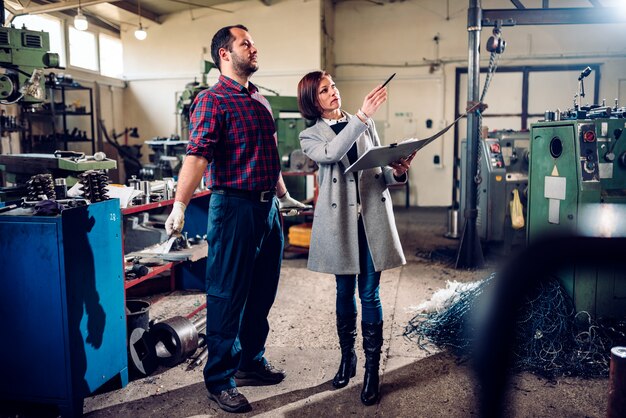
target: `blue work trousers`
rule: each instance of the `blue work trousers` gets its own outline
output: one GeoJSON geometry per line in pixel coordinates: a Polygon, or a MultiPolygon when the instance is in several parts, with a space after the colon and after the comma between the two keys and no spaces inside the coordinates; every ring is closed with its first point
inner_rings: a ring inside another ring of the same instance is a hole
{"type": "Polygon", "coordinates": [[[207,237],[208,245],[207,274],[207,317],[206,340],[209,355],[204,368],[204,378],[207,389],[214,393],[236,386],[233,376],[238,369],[244,370],[252,368],[255,362],[264,362],[265,343],[269,331],[268,314],[275,299],[279,278],[283,247],[283,236],[277,198],[266,202],[259,202],[240,197],[217,194],[211,194],[207,237]]]}
{"type": "Polygon", "coordinates": [[[360,218],[358,222],[359,240],[359,252],[360,274],[356,275],[336,275],[337,294],[336,303],[336,308],[337,316],[343,318],[348,318],[356,316],[357,312],[355,293],[357,278],[362,311],[362,321],[369,323],[380,323],[382,320],[382,307],[379,294],[379,288],[381,272],[376,272],[374,266],[366,237],[362,221],[360,218]]]}

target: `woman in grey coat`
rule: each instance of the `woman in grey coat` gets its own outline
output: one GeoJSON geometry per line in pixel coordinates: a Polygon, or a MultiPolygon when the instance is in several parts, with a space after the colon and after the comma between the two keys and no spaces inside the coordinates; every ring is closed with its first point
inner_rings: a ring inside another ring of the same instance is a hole
{"type": "Polygon", "coordinates": [[[413,155],[384,167],[380,167],[344,174],[344,170],[369,148],[380,144],[372,117],[387,98],[386,88],[378,86],[367,95],[355,116],[341,110],[340,94],[329,74],[324,71],[316,71],[305,75],[298,85],[298,105],[303,116],[317,123],[300,133],[302,151],[319,165],[318,179],[319,193],[315,208],[308,262],[309,269],[335,275],[337,286],[336,312],[338,333],[342,356],[338,372],[333,380],[333,387],[345,387],[356,372],[356,355],[354,349],[357,313],[355,291],[357,282],[361,301],[363,344],[366,359],[364,382],[360,400],[367,405],[377,403],[379,396],[379,379],[378,372],[382,342],[383,317],[379,293],[380,271],[406,264],[396,227],[388,185],[406,182],[407,174],[413,155]]]}

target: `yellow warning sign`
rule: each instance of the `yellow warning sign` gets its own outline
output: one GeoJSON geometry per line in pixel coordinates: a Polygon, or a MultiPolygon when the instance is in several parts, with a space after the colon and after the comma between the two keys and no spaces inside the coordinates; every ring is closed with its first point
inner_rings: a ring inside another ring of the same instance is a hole
{"type": "Polygon", "coordinates": [[[552,171],[551,176],[553,176],[558,177],[559,175],[559,174],[556,164],[555,165],[552,171]]]}

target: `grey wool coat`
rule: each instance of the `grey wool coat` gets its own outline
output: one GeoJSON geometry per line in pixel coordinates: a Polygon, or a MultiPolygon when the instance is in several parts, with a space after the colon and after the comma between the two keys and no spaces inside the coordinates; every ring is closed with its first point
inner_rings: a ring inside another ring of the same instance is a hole
{"type": "MultiPolygon", "coordinates": [[[[319,193],[315,207],[308,261],[308,269],[315,271],[334,274],[359,274],[358,213],[356,183],[352,173],[345,175],[344,170],[349,164],[347,153],[356,140],[359,157],[370,147],[380,144],[374,123],[371,119],[365,124],[355,116],[347,114],[348,123],[339,134],[335,134],[329,125],[320,118],[316,124],[300,133],[300,140],[302,151],[319,165],[318,179],[319,193]]],[[[396,267],[406,263],[396,227],[391,197],[386,185],[402,183],[395,180],[392,167],[387,166],[359,171],[360,210],[369,248],[376,272],[396,267]]]]}

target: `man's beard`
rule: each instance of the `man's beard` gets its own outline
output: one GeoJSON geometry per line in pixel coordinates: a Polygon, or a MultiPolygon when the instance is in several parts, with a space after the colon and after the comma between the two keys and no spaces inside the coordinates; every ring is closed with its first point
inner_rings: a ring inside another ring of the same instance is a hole
{"type": "Polygon", "coordinates": [[[249,77],[259,69],[258,64],[254,64],[249,60],[243,60],[240,56],[236,54],[232,54],[233,64],[233,71],[240,76],[245,77],[249,77]]]}

